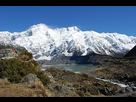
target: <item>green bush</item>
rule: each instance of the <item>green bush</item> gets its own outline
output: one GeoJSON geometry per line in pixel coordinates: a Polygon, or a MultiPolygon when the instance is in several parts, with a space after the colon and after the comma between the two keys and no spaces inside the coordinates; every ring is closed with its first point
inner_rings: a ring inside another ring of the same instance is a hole
{"type": "Polygon", "coordinates": [[[36,74],[37,76],[41,81],[44,85],[46,85],[50,83],[50,79],[45,75],[44,74],[43,70],[42,72],[41,69],[39,67],[37,62],[33,60],[28,62],[24,62],[19,60],[20,59],[13,58],[12,59],[0,60],[0,78],[6,78],[11,82],[13,83],[17,83],[21,82],[22,78],[30,73],[36,74]]]}

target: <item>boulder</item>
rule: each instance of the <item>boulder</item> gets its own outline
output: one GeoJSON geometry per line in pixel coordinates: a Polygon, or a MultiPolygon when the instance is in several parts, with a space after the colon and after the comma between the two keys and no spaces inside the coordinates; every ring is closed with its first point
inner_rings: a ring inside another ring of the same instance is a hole
{"type": "Polygon", "coordinates": [[[23,78],[21,82],[26,84],[27,85],[31,84],[31,82],[37,82],[41,83],[40,79],[37,77],[37,75],[31,73],[29,74],[24,78],[23,78]]]}
{"type": "Polygon", "coordinates": [[[4,57],[4,54],[0,54],[0,58],[4,57]]]}
{"type": "Polygon", "coordinates": [[[126,93],[130,93],[133,92],[132,88],[130,87],[126,87],[125,90],[126,93]]]}
{"type": "Polygon", "coordinates": [[[50,72],[46,72],[46,71],[45,69],[44,74],[49,77],[51,82],[53,83],[57,83],[56,82],[54,78],[50,72]]]}
{"type": "Polygon", "coordinates": [[[118,92],[121,94],[125,94],[125,88],[123,88],[118,92]]]}
{"type": "Polygon", "coordinates": [[[57,84],[54,89],[59,90],[57,91],[61,91],[62,87],[60,84],[57,84]]]}

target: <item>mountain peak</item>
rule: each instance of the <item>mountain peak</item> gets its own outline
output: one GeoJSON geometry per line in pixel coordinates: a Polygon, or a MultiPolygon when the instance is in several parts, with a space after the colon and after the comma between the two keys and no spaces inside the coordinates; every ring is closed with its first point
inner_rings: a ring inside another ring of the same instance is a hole
{"type": "Polygon", "coordinates": [[[76,26],[73,26],[71,27],[66,28],[70,31],[82,31],[76,26]]]}
{"type": "MultiPolygon", "coordinates": [[[[42,30],[53,29],[51,28],[45,24],[44,23],[40,23],[36,25],[34,25],[32,26],[27,29],[28,30],[40,30],[41,29],[42,30]]],[[[71,26],[73,27],[69,27],[65,28],[66,27],[62,28],[64,27],[60,28],[59,28],[54,29],[62,32],[67,31],[69,31],[67,32],[72,31],[78,31],[76,32],[82,31],[76,26],[71,26]]]]}
{"type": "Polygon", "coordinates": [[[60,28],[56,28],[57,31],[64,32],[71,32],[76,31],[77,32],[82,31],[76,26],[71,26],[73,27],[69,27],[65,28],[66,27],[62,28],[64,27],[60,28]]]}
{"type": "Polygon", "coordinates": [[[43,23],[38,23],[40,24],[34,25],[28,28],[28,30],[35,29],[48,29],[49,27],[43,23]]]}

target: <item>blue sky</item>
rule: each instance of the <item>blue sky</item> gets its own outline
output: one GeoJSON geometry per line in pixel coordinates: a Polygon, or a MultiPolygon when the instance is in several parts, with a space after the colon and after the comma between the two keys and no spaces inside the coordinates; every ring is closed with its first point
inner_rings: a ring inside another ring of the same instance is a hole
{"type": "Polygon", "coordinates": [[[36,24],[43,23],[51,27],[52,28],[57,28],[75,26],[79,27],[80,29],[84,31],[88,31],[93,30],[100,33],[104,32],[107,33],[107,32],[111,33],[115,32],[128,35],[131,36],[136,36],[136,6],[0,6],[0,31],[20,32],[23,31],[27,29],[31,26],[36,24]]]}

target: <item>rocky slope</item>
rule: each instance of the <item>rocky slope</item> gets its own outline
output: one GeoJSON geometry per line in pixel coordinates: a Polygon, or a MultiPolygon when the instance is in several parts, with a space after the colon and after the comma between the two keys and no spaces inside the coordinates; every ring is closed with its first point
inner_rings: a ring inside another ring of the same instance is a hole
{"type": "Polygon", "coordinates": [[[123,83],[131,87],[136,87],[136,61],[135,51],[135,47],[131,50],[124,56],[126,57],[118,58],[112,58],[104,60],[100,62],[100,68],[94,70],[90,72],[91,74],[101,78],[103,78],[107,79],[121,83],[123,83]]]}
{"type": "Polygon", "coordinates": [[[6,46],[0,45],[0,59],[3,59],[8,58],[6,59],[11,58],[18,57],[21,51],[26,50],[24,47],[16,46],[17,47],[9,46],[10,45],[6,46]]]}

